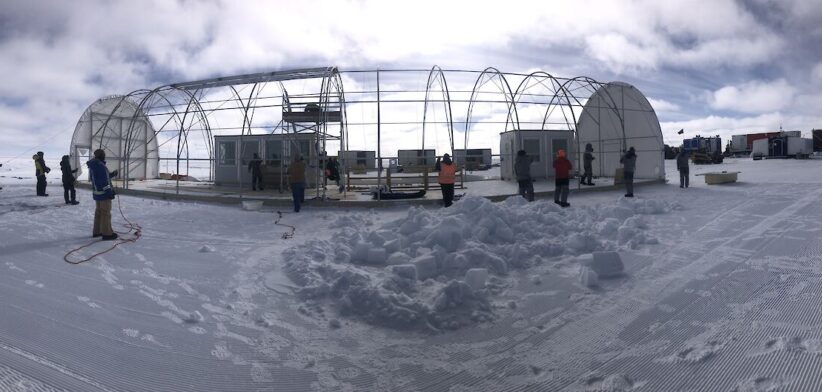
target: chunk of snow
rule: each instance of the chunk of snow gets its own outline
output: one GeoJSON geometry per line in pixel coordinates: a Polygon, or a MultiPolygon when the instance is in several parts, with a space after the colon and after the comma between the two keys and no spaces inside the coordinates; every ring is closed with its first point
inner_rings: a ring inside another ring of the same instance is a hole
{"type": "Polygon", "coordinates": [[[418,257],[410,261],[416,268],[418,279],[423,280],[434,277],[438,276],[438,267],[437,262],[435,256],[429,253],[418,257]]]}
{"type": "Polygon", "coordinates": [[[368,250],[366,260],[368,264],[377,265],[386,264],[386,250],[383,248],[373,248],[368,250]]]}
{"type": "Polygon", "coordinates": [[[621,260],[619,253],[611,251],[606,251],[604,252],[593,252],[591,261],[586,265],[589,267],[597,274],[598,278],[609,278],[618,277],[622,275],[624,271],[624,266],[621,260]]]}
{"type": "Polygon", "coordinates": [[[207,245],[203,245],[199,250],[200,253],[210,253],[215,252],[215,248],[211,246],[206,244],[207,245]]]}
{"type": "Polygon", "coordinates": [[[394,274],[402,278],[417,281],[417,267],[413,264],[403,264],[401,265],[395,265],[391,267],[394,274]]]}
{"type": "Polygon", "coordinates": [[[593,270],[586,266],[580,268],[579,280],[581,284],[587,287],[592,287],[597,286],[599,282],[599,278],[597,273],[593,270]]]}
{"type": "Polygon", "coordinates": [[[387,259],[387,264],[392,265],[406,264],[407,263],[411,260],[410,256],[402,252],[393,252],[387,259]]]}
{"type": "Polygon", "coordinates": [[[472,268],[467,271],[465,275],[465,281],[472,289],[476,291],[484,289],[488,278],[488,270],[484,268],[472,268]]]}

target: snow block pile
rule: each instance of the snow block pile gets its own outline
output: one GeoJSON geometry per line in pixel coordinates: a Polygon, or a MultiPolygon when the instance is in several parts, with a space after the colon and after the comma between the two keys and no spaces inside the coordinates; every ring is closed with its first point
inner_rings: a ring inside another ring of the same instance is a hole
{"type": "MultiPolygon", "coordinates": [[[[309,300],[330,302],[342,315],[354,316],[367,322],[392,328],[436,331],[456,328],[494,318],[494,283],[498,283],[513,269],[524,269],[563,256],[631,248],[658,242],[648,231],[643,215],[664,213],[678,207],[661,201],[620,199],[612,204],[580,208],[564,209],[549,201],[527,202],[518,196],[499,203],[493,203],[484,198],[467,196],[450,208],[432,210],[412,206],[404,218],[374,226],[370,220],[348,217],[331,220],[341,228],[329,240],[313,240],[284,250],[284,271],[299,287],[299,297],[309,300]]],[[[606,276],[615,275],[613,259],[603,254],[606,276]]],[[[594,262],[587,284],[596,284],[596,275],[603,276],[594,262]]]]}

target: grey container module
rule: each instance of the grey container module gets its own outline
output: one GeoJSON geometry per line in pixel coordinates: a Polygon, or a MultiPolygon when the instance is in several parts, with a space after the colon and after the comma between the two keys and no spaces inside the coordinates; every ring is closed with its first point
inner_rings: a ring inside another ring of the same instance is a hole
{"type": "Polygon", "coordinates": [[[557,151],[561,149],[565,150],[568,158],[573,164],[576,170],[577,164],[576,149],[573,132],[566,130],[514,130],[500,133],[500,145],[501,163],[500,172],[502,180],[515,180],[516,176],[514,172],[514,161],[518,150],[525,150],[527,155],[532,158],[531,172],[532,178],[550,178],[554,177],[553,161],[557,151]]]}
{"type": "Polygon", "coordinates": [[[296,134],[238,135],[215,136],[216,163],[215,168],[215,184],[227,186],[251,185],[251,175],[248,171],[248,165],[255,152],[264,161],[263,169],[264,183],[274,188],[288,184],[286,172],[292,158],[293,154],[299,153],[306,161],[306,178],[307,186],[312,187],[316,185],[318,176],[316,170],[319,155],[314,146],[316,135],[312,133],[300,133],[296,134]]]}

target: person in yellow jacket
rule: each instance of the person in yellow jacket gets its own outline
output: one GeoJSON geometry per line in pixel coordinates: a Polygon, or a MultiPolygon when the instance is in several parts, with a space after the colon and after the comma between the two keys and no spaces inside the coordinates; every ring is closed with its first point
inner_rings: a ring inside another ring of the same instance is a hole
{"type": "Polygon", "coordinates": [[[446,153],[443,155],[442,159],[438,158],[435,165],[435,170],[439,171],[438,178],[438,182],[441,188],[443,197],[444,206],[448,207],[453,204],[454,194],[454,189],[456,176],[457,166],[451,159],[450,155],[446,153]]]}
{"type": "Polygon", "coordinates": [[[44,159],[43,160],[44,153],[41,151],[36,154],[32,156],[35,164],[37,183],[36,188],[37,196],[49,196],[46,192],[46,188],[47,184],[46,179],[46,174],[50,172],[50,168],[46,166],[44,159]]]}

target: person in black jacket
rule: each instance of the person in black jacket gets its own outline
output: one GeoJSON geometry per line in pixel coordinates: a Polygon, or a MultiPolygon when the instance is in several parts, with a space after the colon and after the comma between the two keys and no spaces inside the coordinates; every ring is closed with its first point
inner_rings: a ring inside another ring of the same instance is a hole
{"type": "Polygon", "coordinates": [[[44,159],[43,160],[44,153],[41,151],[36,154],[32,156],[35,164],[36,172],[37,183],[36,188],[37,196],[49,196],[46,192],[46,188],[47,184],[46,179],[46,174],[50,172],[50,168],[46,166],[44,159]]]}
{"type": "Polygon", "coordinates": [[[591,143],[587,143],[585,149],[583,157],[583,161],[584,173],[582,179],[580,183],[584,185],[595,185],[592,181],[592,163],[595,158],[593,154],[594,149],[591,143]]]}
{"type": "Polygon", "coordinates": [[[74,176],[78,169],[72,169],[70,163],[68,155],[64,155],[60,163],[62,174],[62,183],[64,191],[64,199],[66,204],[76,205],[80,203],[76,201],[75,178],[74,176]]]}
{"type": "Polygon", "coordinates": [[[252,190],[256,191],[258,187],[261,192],[263,189],[263,181],[261,168],[262,160],[257,153],[253,153],[253,158],[249,162],[248,167],[248,171],[252,173],[252,190]]]}
{"type": "Polygon", "coordinates": [[[326,178],[330,181],[334,181],[336,185],[339,189],[339,192],[342,193],[343,187],[340,183],[341,179],[340,174],[340,170],[338,161],[334,157],[330,157],[327,161],[325,169],[326,178]]]}

